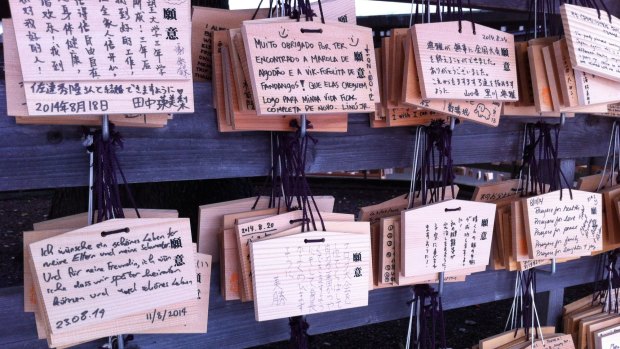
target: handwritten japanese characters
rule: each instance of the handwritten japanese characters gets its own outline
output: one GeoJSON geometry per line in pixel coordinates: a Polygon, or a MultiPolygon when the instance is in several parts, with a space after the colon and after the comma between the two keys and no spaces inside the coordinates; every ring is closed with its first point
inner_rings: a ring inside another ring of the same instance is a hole
{"type": "Polygon", "coordinates": [[[198,289],[196,282],[196,268],[189,224],[187,219],[125,219],[104,222],[31,244],[30,248],[37,285],[37,295],[42,299],[48,327],[53,334],[67,333],[162,306],[187,301],[196,300],[198,289]]]}
{"type": "Polygon", "coordinates": [[[370,238],[369,234],[360,234],[325,232],[310,232],[269,240],[251,242],[250,247],[254,279],[255,309],[256,320],[261,321],[364,306],[368,305],[368,288],[371,271],[369,261],[371,257],[370,238]]]}
{"type": "Polygon", "coordinates": [[[403,78],[402,99],[405,104],[414,106],[468,120],[491,126],[498,126],[502,107],[502,103],[493,101],[474,101],[438,99],[427,99],[422,97],[420,82],[414,51],[414,44],[412,41],[412,35],[409,35],[405,41],[404,49],[405,53],[404,64],[406,64],[406,74],[403,78]]]}
{"type": "Polygon", "coordinates": [[[519,99],[515,53],[514,39],[513,35],[476,24],[474,35],[471,22],[462,21],[462,30],[459,34],[458,22],[450,22],[419,24],[415,25],[412,30],[412,37],[415,48],[415,58],[420,80],[420,85],[423,99],[451,99],[477,101],[483,100],[500,101],[515,101],[519,99]]]}
{"type": "Polygon", "coordinates": [[[322,24],[318,21],[312,22],[269,22],[253,21],[244,23],[242,29],[245,44],[257,114],[261,115],[284,114],[319,114],[345,112],[373,112],[380,101],[374,50],[371,29],[362,27],[335,23],[322,24]]]}
{"type": "Polygon", "coordinates": [[[129,5],[124,2],[49,1],[11,0],[11,5],[20,60],[22,67],[24,86],[30,115],[71,115],[125,113],[158,113],[167,112],[184,113],[193,112],[193,89],[191,79],[190,24],[190,1],[140,0],[129,5]]]}
{"type": "Polygon", "coordinates": [[[44,0],[45,1],[11,0],[10,4],[18,40],[18,48],[22,62],[31,68],[24,71],[24,80],[29,81],[65,81],[68,76],[77,81],[115,80],[119,77],[148,80],[186,80],[191,73],[190,36],[190,12],[189,1],[142,0],[131,3],[106,1],[92,2],[82,0],[73,2],[44,0]]]}
{"type": "Polygon", "coordinates": [[[596,9],[564,4],[560,8],[561,15],[571,60],[573,68],[616,81],[620,81],[620,23],[618,17],[599,16],[596,9]]]}
{"type": "Polygon", "coordinates": [[[526,226],[529,253],[532,259],[544,259],[590,255],[594,251],[602,250],[602,225],[603,219],[602,204],[603,200],[601,194],[572,190],[573,191],[563,190],[524,199],[523,206],[524,219],[526,226]]]}
{"type": "Polygon", "coordinates": [[[401,269],[404,276],[417,276],[440,272],[462,270],[487,265],[489,261],[493,231],[496,205],[491,203],[472,202],[460,200],[450,200],[405,211],[401,216],[401,269]]]}

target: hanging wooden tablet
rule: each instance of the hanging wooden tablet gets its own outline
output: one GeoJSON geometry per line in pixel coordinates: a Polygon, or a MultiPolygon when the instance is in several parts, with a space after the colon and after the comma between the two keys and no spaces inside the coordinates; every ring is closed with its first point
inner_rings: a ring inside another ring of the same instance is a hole
{"type": "MultiPolygon", "coordinates": [[[[518,329],[501,333],[496,335],[479,341],[479,349],[491,349],[504,348],[504,346],[516,341],[517,340],[525,340],[526,338],[524,329],[518,329]]],[[[539,329],[545,337],[554,333],[555,333],[555,327],[543,327],[539,329]]]]}
{"type": "Polygon", "coordinates": [[[380,85],[380,101],[381,105],[385,108],[396,107],[397,105],[390,101],[389,95],[390,89],[390,78],[391,76],[390,71],[393,63],[391,58],[392,52],[390,49],[392,37],[386,36],[381,38],[381,47],[380,51],[381,55],[380,61],[382,62],[381,66],[376,64],[378,73],[377,77],[382,79],[378,80],[380,85]],[[379,68],[381,69],[381,73],[379,73],[379,68]]]}
{"type": "Polygon", "coordinates": [[[520,186],[520,179],[512,179],[503,181],[486,183],[476,186],[471,200],[481,202],[491,202],[519,195],[521,191],[520,186]]]}
{"type": "MultiPolygon", "coordinates": [[[[299,116],[289,115],[276,115],[258,116],[254,108],[252,94],[240,100],[237,88],[236,75],[234,71],[233,56],[230,50],[233,46],[228,35],[224,36],[227,31],[214,32],[214,37],[218,44],[218,50],[221,56],[214,60],[214,69],[221,72],[222,84],[217,85],[222,89],[216,93],[219,99],[223,99],[223,107],[219,108],[218,124],[226,120],[226,124],[219,129],[233,131],[275,131],[292,132],[296,130],[291,123],[294,119],[299,121],[299,116]],[[241,106],[248,98],[252,100],[252,109],[241,110],[241,106]]],[[[311,120],[311,127],[307,130],[311,132],[346,132],[348,127],[347,114],[327,114],[311,120]]],[[[243,81],[239,83],[251,90],[250,84],[243,76],[243,81]]],[[[216,72],[216,81],[221,77],[216,72]]]]}
{"type": "Polygon", "coordinates": [[[448,123],[450,122],[450,117],[446,114],[441,113],[430,110],[411,108],[387,108],[386,123],[388,127],[427,125],[434,120],[441,119],[448,123]]]}
{"type": "Polygon", "coordinates": [[[514,104],[519,106],[534,106],[534,101],[532,83],[531,79],[528,54],[528,42],[515,42],[515,54],[517,66],[517,72],[519,84],[519,101],[514,104]]]}
{"type": "Polygon", "coordinates": [[[598,331],[603,330],[610,327],[616,327],[620,325],[620,316],[617,314],[612,314],[613,316],[608,319],[588,326],[587,331],[587,336],[588,348],[596,348],[595,339],[595,333],[598,331]]]}
{"type": "Polygon", "coordinates": [[[559,85],[559,76],[555,62],[555,53],[553,50],[553,45],[549,45],[542,48],[542,56],[550,92],[551,99],[554,112],[555,111],[562,111],[563,105],[564,107],[564,102],[562,98],[561,89],[559,85]]]}
{"type": "Polygon", "coordinates": [[[542,259],[583,256],[602,249],[602,194],[572,190],[572,199],[569,190],[565,189],[525,199],[523,203],[523,211],[526,228],[530,258],[537,259],[542,259]]]}
{"type": "Polygon", "coordinates": [[[552,97],[551,99],[551,91],[546,73],[542,48],[552,44],[555,39],[549,38],[544,38],[546,41],[530,41],[528,48],[528,52],[529,64],[533,89],[534,99],[536,110],[538,112],[554,112],[552,97]]]}
{"type": "MultiPolygon", "coordinates": [[[[17,124],[77,125],[92,126],[100,126],[102,122],[101,116],[97,115],[65,116],[29,116],[24,87],[22,70],[17,49],[17,42],[14,31],[12,19],[2,19],[5,72],[5,78],[7,109],[7,115],[14,116],[17,124]]],[[[123,115],[109,115],[110,122],[120,127],[163,127],[167,124],[170,114],[125,114],[123,115]]]]}
{"type": "Polygon", "coordinates": [[[554,56],[556,61],[556,65],[558,69],[560,89],[562,93],[562,99],[566,107],[573,107],[578,106],[579,103],[577,95],[575,78],[575,74],[571,64],[566,39],[563,38],[553,43],[554,56]]]}
{"type": "MultiPolygon", "coordinates": [[[[212,79],[212,51],[215,46],[213,40],[213,31],[240,28],[243,21],[251,20],[255,12],[257,19],[267,18],[269,13],[269,9],[263,8],[258,10],[254,9],[229,10],[206,7],[194,6],[192,18],[192,51],[193,73],[195,81],[208,81],[212,79]]],[[[326,19],[335,20],[344,23],[356,23],[355,6],[354,0],[323,0],[322,5],[326,19]]],[[[312,6],[318,6],[315,1],[312,6]]]]}
{"type": "Polygon", "coordinates": [[[258,115],[281,114],[320,114],[344,112],[370,112],[375,110],[375,103],[380,102],[371,28],[333,23],[323,24],[318,21],[312,22],[276,22],[252,21],[243,23],[242,30],[251,73],[252,86],[258,115]]]}
{"type": "Polygon", "coordinates": [[[610,103],[615,103],[620,101],[620,97],[618,93],[620,89],[620,81],[611,80],[595,75],[578,70],[574,70],[575,74],[576,86],[578,98],[580,105],[590,105],[610,103]]]}
{"type": "Polygon", "coordinates": [[[392,35],[390,43],[390,49],[391,67],[389,76],[390,80],[389,101],[401,107],[402,97],[403,75],[405,54],[404,49],[404,41],[409,40],[409,28],[396,28],[391,30],[392,35]]]}
{"type": "Polygon", "coordinates": [[[614,16],[599,16],[599,12],[595,9],[573,5],[563,4],[560,9],[565,34],[573,68],[612,80],[620,81],[620,39],[616,36],[620,30],[619,19],[614,16]]]}
{"type": "MultiPolygon", "coordinates": [[[[368,221],[372,224],[378,223],[381,218],[394,216],[399,214],[408,207],[409,202],[409,198],[408,194],[404,194],[378,204],[367,206],[361,208],[358,217],[358,221],[368,221]]],[[[459,192],[459,187],[454,184],[454,195],[451,187],[448,186],[438,190],[445,192],[444,200],[450,200],[455,198],[459,192]]],[[[416,196],[413,198],[415,207],[421,205],[422,200],[421,196],[416,196]]]]}
{"type": "Polygon", "coordinates": [[[594,324],[598,322],[607,320],[615,316],[614,314],[610,314],[606,312],[596,314],[585,318],[578,322],[578,327],[579,325],[577,340],[575,343],[575,347],[578,349],[587,349],[588,334],[587,330],[591,324],[594,324]]]}
{"type": "Polygon", "coordinates": [[[156,307],[196,298],[195,272],[189,221],[185,219],[126,219],[108,221],[70,232],[54,238],[37,242],[30,245],[33,263],[41,289],[37,291],[42,296],[46,319],[52,333],[57,334],[66,333],[156,307]]]}
{"type": "MultiPolygon", "coordinates": [[[[267,209],[269,206],[269,196],[260,196],[257,202],[257,197],[252,197],[217,203],[203,205],[199,206],[198,215],[198,252],[211,255],[214,262],[219,261],[219,256],[217,244],[217,235],[223,228],[223,218],[225,215],[250,211],[267,209]]],[[[321,212],[332,212],[334,207],[335,199],[333,196],[314,196],[315,200],[321,212]]]]}
{"type": "Polygon", "coordinates": [[[368,235],[331,232],[310,232],[275,239],[255,242],[250,244],[254,282],[256,320],[260,321],[366,306],[368,302],[368,285],[370,274],[368,259],[370,258],[370,240],[368,235]],[[327,280],[322,282],[317,280],[327,280]]]}
{"type": "Polygon", "coordinates": [[[190,2],[164,4],[153,2],[142,10],[139,6],[128,7],[122,3],[94,4],[68,4],[55,2],[33,3],[24,3],[18,0],[9,1],[12,10],[18,49],[23,71],[29,115],[79,115],[133,113],[191,113],[194,109],[191,72],[190,31],[190,2]],[[98,15],[102,20],[92,20],[98,15]],[[36,28],[46,27],[45,31],[36,28]]]}
{"type": "Polygon", "coordinates": [[[459,200],[450,200],[402,212],[401,229],[401,260],[402,270],[405,276],[411,276],[483,266],[488,265],[495,214],[495,204],[481,203],[459,200]]]}
{"type": "MultiPolygon", "coordinates": [[[[41,221],[33,224],[34,231],[58,229],[78,229],[88,225],[88,212],[79,213],[79,214],[41,221]]],[[[139,208],[138,210],[141,218],[178,218],[178,210],[154,209],[139,208]]],[[[136,209],[132,208],[123,208],[123,213],[126,218],[138,218],[137,216],[136,209]]]]}
{"type": "Polygon", "coordinates": [[[557,335],[559,336],[547,337],[543,339],[537,340],[532,344],[529,345],[534,349],[575,349],[575,345],[574,345],[572,337],[569,335],[557,335]]]}
{"type": "Polygon", "coordinates": [[[402,97],[403,103],[410,105],[427,109],[479,123],[492,126],[497,126],[499,122],[499,118],[502,104],[497,102],[487,101],[467,101],[452,99],[454,100],[439,100],[427,99],[422,97],[421,84],[418,73],[419,69],[416,60],[414,50],[414,43],[410,32],[408,38],[406,39],[404,48],[405,54],[404,64],[407,65],[405,69],[407,76],[403,78],[402,97]]]}
{"type": "MultiPolygon", "coordinates": [[[[243,281],[243,286],[247,299],[252,300],[252,285],[251,260],[249,246],[251,241],[256,241],[273,236],[281,236],[282,233],[288,230],[302,225],[303,216],[301,211],[290,212],[242,224],[236,225],[235,230],[237,234],[237,244],[239,248],[239,257],[243,281]]],[[[354,221],[354,215],[324,212],[320,212],[323,220],[330,221],[354,221]]]]}
{"type": "Polygon", "coordinates": [[[618,347],[618,343],[620,343],[620,326],[603,332],[598,334],[596,338],[596,342],[595,347],[598,349],[606,349],[608,348],[613,349],[618,347]]]}
{"type": "Polygon", "coordinates": [[[103,322],[62,334],[46,333],[48,344],[52,347],[64,347],[71,346],[116,333],[126,333],[126,332],[151,334],[166,333],[207,333],[209,282],[203,282],[201,279],[210,277],[210,259],[208,255],[195,254],[196,264],[196,283],[199,287],[195,299],[168,305],[164,308],[155,308],[135,314],[126,316],[112,321],[103,322]]]}
{"type": "Polygon", "coordinates": [[[476,24],[474,33],[471,22],[462,21],[463,30],[459,33],[459,22],[448,22],[419,24],[413,25],[412,33],[417,67],[420,78],[420,85],[423,97],[429,99],[486,100],[493,101],[515,101],[519,99],[515,56],[514,35],[476,24]]]}
{"type": "MultiPolygon", "coordinates": [[[[528,246],[524,222],[522,207],[522,200],[517,200],[512,202],[510,207],[511,213],[512,253],[518,264],[518,268],[522,271],[532,269],[532,268],[548,264],[552,261],[548,259],[531,259],[529,256],[528,246]]],[[[560,260],[556,260],[557,263],[560,260]]]]}

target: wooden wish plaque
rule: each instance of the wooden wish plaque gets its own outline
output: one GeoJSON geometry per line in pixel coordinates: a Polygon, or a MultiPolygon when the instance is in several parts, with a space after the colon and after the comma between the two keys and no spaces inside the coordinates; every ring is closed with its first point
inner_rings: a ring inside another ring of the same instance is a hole
{"type": "Polygon", "coordinates": [[[193,87],[191,77],[191,30],[189,1],[165,1],[133,2],[130,6],[123,2],[76,2],[48,1],[38,2],[11,0],[10,4],[21,64],[25,89],[30,115],[81,115],[85,114],[193,112],[193,87]]]}
{"type": "Polygon", "coordinates": [[[380,101],[372,33],[370,28],[337,23],[303,22],[246,21],[242,28],[256,109],[258,115],[286,114],[315,114],[361,112],[373,112],[380,101]]]}
{"type": "Polygon", "coordinates": [[[421,24],[416,24],[412,30],[412,37],[415,48],[415,56],[420,82],[422,97],[429,99],[486,100],[497,101],[519,101],[518,83],[514,39],[513,35],[476,24],[475,35],[472,31],[472,22],[462,21],[462,33],[458,32],[458,22],[448,22],[421,24]]]}
{"type": "Polygon", "coordinates": [[[196,282],[196,266],[189,219],[115,219],[80,229],[48,239],[30,244],[33,271],[37,285],[37,296],[41,299],[47,326],[52,334],[63,334],[94,327],[99,324],[142,312],[147,313],[155,308],[186,301],[195,301],[198,290],[196,282]]]}
{"type": "Polygon", "coordinates": [[[404,276],[417,276],[440,272],[453,271],[488,265],[489,261],[495,216],[496,204],[456,200],[450,200],[417,208],[403,212],[401,216],[401,269],[404,276]]]}
{"type": "Polygon", "coordinates": [[[423,108],[467,120],[491,126],[498,126],[502,107],[502,103],[493,101],[481,101],[451,100],[426,99],[422,97],[420,83],[412,39],[411,33],[405,40],[404,48],[405,54],[404,60],[406,74],[403,78],[402,95],[402,99],[405,104],[423,108]]]}
{"type": "Polygon", "coordinates": [[[575,345],[573,339],[571,335],[566,334],[564,335],[560,335],[554,336],[550,338],[546,337],[546,335],[544,339],[536,340],[533,344],[529,343],[527,347],[523,348],[544,349],[575,349],[575,345]]]}
{"type": "Polygon", "coordinates": [[[568,48],[573,68],[616,81],[620,81],[620,19],[612,15],[611,22],[606,14],[600,16],[596,9],[567,4],[563,4],[560,8],[568,48]]]}
{"type": "Polygon", "coordinates": [[[368,287],[371,276],[370,263],[371,253],[370,238],[368,234],[358,234],[331,232],[309,232],[269,240],[257,241],[250,244],[252,262],[252,271],[254,278],[255,310],[256,320],[260,321],[339,310],[368,305],[368,287]]]}
{"type": "Polygon", "coordinates": [[[530,258],[537,259],[545,259],[583,256],[588,255],[603,248],[602,230],[603,220],[603,199],[601,194],[572,190],[572,200],[568,189],[561,190],[525,199],[523,203],[523,212],[530,258]]]}
{"type": "MultiPolygon", "coordinates": [[[[240,28],[243,21],[251,20],[256,12],[256,19],[263,19],[268,17],[269,10],[265,8],[260,9],[257,13],[255,9],[228,10],[206,7],[194,6],[192,17],[192,57],[193,75],[195,81],[208,81],[212,79],[212,53],[215,46],[213,36],[214,31],[240,28]]],[[[325,0],[321,2],[326,19],[333,20],[344,23],[356,23],[355,6],[355,0],[325,0]]],[[[318,4],[312,3],[312,7],[318,7],[318,4]]]]}

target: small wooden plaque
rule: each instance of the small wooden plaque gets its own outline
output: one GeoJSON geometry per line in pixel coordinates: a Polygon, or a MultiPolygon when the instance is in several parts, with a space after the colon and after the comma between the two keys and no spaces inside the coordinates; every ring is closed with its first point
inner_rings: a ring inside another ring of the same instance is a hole
{"type": "Polygon", "coordinates": [[[370,257],[370,235],[329,232],[310,232],[275,239],[253,242],[249,245],[252,261],[252,272],[254,277],[255,309],[256,320],[260,321],[366,306],[368,302],[368,285],[371,272],[368,261],[370,257]]]}
{"type": "Polygon", "coordinates": [[[415,53],[423,98],[430,99],[482,100],[497,101],[518,101],[519,97],[514,38],[511,34],[476,24],[475,35],[472,31],[472,22],[462,21],[462,33],[458,31],[459,22],[449,22],[417,24],[412,28],[412,37],[416,48],[415,53]]]}

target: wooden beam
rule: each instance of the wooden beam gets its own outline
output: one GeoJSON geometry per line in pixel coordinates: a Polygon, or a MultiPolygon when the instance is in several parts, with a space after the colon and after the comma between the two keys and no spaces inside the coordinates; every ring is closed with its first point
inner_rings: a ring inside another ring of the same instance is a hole
{"type": "MultiPolygon", "coordinates": [[[[136,339],[130,343],[141,348],[161,349],[168,348],[214,347],[221,348],[242,348],[289,339],[290,332],[287,319],[258,322],[254,320],[253,303],[225,302],[219,292],[219,265],[215,264],[212,272],[208,332],[203,335],[135,335],[136,339]]],[[[409,286],[371,291],[369,297],[369,305],[365,307],[312,315],[307,317],[310,327],[308,332],[312,335],[346,329],[381,322],[404,318],[409,315],[409,308],[406,303],[412,296],[409,286]]],[[[464,283],[446,283],[444,290],[443,303],[446,310],[511,298],[514,294],[514,283],[515,273],[503,271],[489,271],[473,274],[464,283]]],[[[0,326],[0,348],[47,348],[45,341],[37,340],[33,314],[23,314],[23,289],[19,287],[0,289],[0,314],[6,319],[12,319],[0,326]]],[[[595,281],[593,272],[596,264],[596,257],[585,257],[578,260],[558,265],[556,275],[538,273],[537,282],[537,289],[540,293],[595,281]]],[[[93,348],[92,343],[78,348],[93,348]]]]}
{"type": "MultiPolygon", "coordinates": [[[[529,0],[470,0],[472,8],[487,9],[509,11],[529,12],[529,0]]],[[[616,0],[602,0],[606,5],[612,14],[618,17],[620,14],[620,6],[616,0]]],[[[376,1],[383,1],[407,3],[411,3],[411,0],[373,0],[376,1]]],[[[431,4],[437,4],[439,0],[430,0],[431,4]]],[[[424,0],[418,0],[419,2],[423,3],[427,2],[424,0]]],[[[465,7],[467,5],[468,1],[463,1],[465,7]]],[[[441,3],[445,5],[445,0],[441,3]]]]}
{"type": "MultiPolygon", "coordinates": [[[[178,115],[164,129],[120,129],[124,139],[124,149],[119,152],[120,161],[129,182],[148,182],[262,176],[268,173],[270,146],[268,132],[218,133],[211,97],[211,84],[198,82],[195,86],[196,114],[178,115]]],[[[88,156],[81,142],[82,132],[80,127],[56,126],[30,126],[16,125],[14,119],[6,116],[6,105],[1,104],[0,112],[0,191],[61,187],[86,186],[88,181],[88,156]]],[[[367,114],[354,114],[349,116],[349,133],[316,135],[318,143],[308,156],[308,173],[347,170],[357,170],[408,167],[411,163],[414,134],[411,128],[370,129],[367,114]]],[[[499,128],[491,128],[467,122],[457,126],[453,138],[453,156],[455,164],[483,163],[518,160],[521,155],[521,135],[524,119],[502,118],[499,128]]],[[[560,137],[560,158],[573,158],[606,156],[607,141],[614,119],[602,117],[581,115],[567,120],[560,137]]],[[[5,99],[5,87],[0,86],[0,100],[5,99]]],[[[322,116],[309,116],[310,120],[322,116]]]]}

